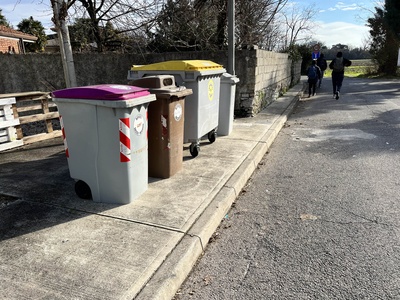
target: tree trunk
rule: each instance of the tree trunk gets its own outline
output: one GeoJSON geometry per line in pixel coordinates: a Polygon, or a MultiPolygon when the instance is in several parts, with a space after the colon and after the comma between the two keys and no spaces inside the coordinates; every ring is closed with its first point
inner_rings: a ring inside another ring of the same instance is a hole
{"type": "Polygon", "coordinates": [[[73,56],[72,51],[69,34],[68,28],[65,21],[67,15],[67,4],[62,0],[51,0],[54,15],[53,20],[55,24],[59,40],[60,51],[62,56],[62,60],[66,85],[67,88],[77,86],[76,79],[73,56]]]}

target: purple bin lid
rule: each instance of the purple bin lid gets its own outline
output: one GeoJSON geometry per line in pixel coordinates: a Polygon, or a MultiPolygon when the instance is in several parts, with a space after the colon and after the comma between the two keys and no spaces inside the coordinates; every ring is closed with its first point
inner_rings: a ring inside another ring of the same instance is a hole
{"type": "Polygon", "coordinates": [[[103,84],[99,85],[88,86],[69,88],[55,91],[51,94],[53,98],[86,99],[95,100],[127,100],[149,95],[150,93],[147,88],[132,86],[128,85],[110,84],[103,84]]]}

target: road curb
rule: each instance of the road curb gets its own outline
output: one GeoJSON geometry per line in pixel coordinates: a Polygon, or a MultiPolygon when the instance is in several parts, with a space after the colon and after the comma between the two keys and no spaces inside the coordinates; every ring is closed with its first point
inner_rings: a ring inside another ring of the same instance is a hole
{"type": "Polygon", "coordinates": [[[234,202],[261,160],[265,155],[300,99],[303,95],[305,83],[300,82],[290,91],[282,97],[281,101],[289,101],[288,105],[266,132],[261,139],[217,194],[177,245],[149,281],[135,298],[138,300],[151,300],[149,299],[169,300],[173,298],[175,294],[191,271],[198,259],[202,254],[208,242],[230,209],[233,202],[234,202]]]}

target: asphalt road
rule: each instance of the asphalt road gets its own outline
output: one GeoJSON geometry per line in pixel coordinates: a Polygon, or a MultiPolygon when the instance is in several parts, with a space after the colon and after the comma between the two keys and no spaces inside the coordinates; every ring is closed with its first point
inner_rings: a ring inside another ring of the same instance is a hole
{"type": "Polygon", "coordinates": [[[315,96],[301,101],[248,183],[212,238],[203,256],[176,295],[175,299],[377,299],[400,299],[400,100],[399,81],[385,81],[345,78],[341,99],[333,100],[330,82],[327,78],[315,96]]]}

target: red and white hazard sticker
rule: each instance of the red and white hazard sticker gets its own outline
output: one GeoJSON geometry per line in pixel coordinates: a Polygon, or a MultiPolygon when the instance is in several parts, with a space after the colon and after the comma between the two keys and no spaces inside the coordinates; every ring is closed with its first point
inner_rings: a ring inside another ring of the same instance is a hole
{"type": "Polygon", "coordinates": [[[120,151],[120,161],[123,162],[127,162],[131,161],[131,151],[130,130],[130,118],[120,118],[119,121],[119,131],[120,151]]]}
{"type": "Polygon", "coordinates": [[[64,126],[63,119],[61,115],[59,116],[61,128],[63,139],[64,146],[67,159],[68,157],[69,159],[69,153],[66,137],[64,126]]]}

